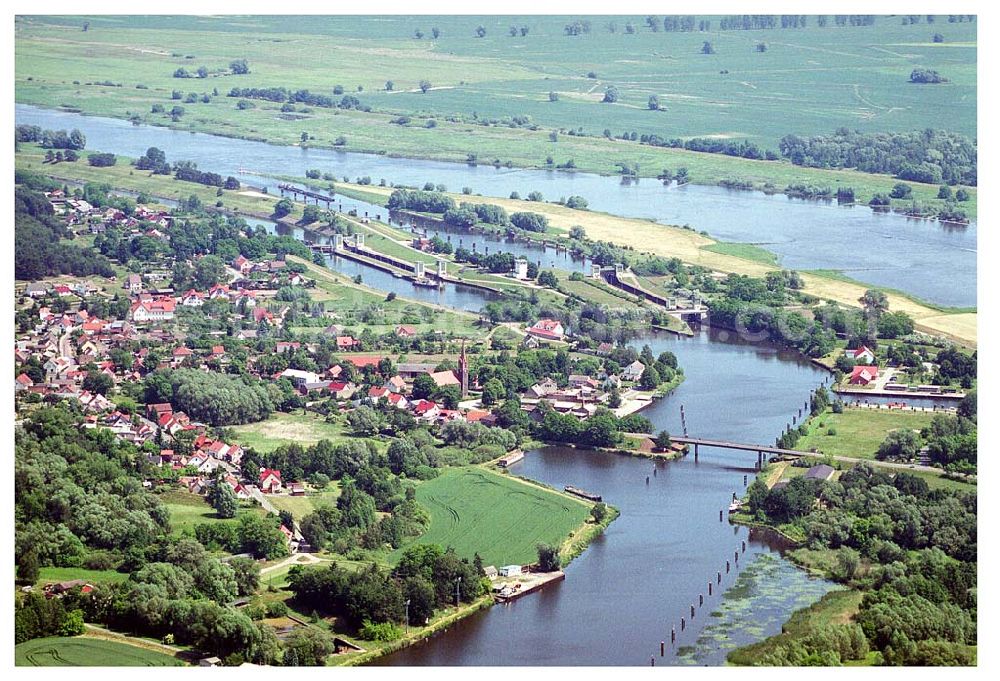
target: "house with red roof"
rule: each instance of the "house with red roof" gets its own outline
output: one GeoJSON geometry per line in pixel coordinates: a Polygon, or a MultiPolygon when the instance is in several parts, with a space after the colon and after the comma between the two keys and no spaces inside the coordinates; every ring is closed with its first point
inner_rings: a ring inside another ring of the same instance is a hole
{"type": "Polygon", "coordinates": [[[339,350],[350,350],[361,342],[357,340],[350,336],[337,336],[336,341],[339,350]]]}
{"type": "Polygon", "coordinates": [[[253,266],[252,262],[240,254],[232,263],[233,268],[238,271],[241,275],[246,276],[252,270],[253,266]]]}
{"type": "Polygon", "coordinates": [[[168,321],[173,320],[176,303],[174,299],[170,297],[164,297],[156,299],[136,301],[130,308],[130,317],[132,321],[139,323],[149,322],[168,321]]]}
{"type": "Polygon", "coordinates": [[[862,346],[855,349],[847,349],[843,352],[848,358],[858,363],[866,365],[871,365],[875,363],[875,353],[866,346],[862,346]]]}
{"type": "Polygon", "coordinates": [[[22,373],[16,377],[15,382],[15,391],[22,390],[32,387],[34,383],[32,379],[24,373],[22,373]]]}
{"type": "Polygon", "coordinates": [[[560,321],[545,318],[539,320],[533,325],[526,330],[531,335],[547,340],[563,340],[565,333],[565,329],[560,321]]]}
{"type": "Polygon", "coordinates": [[[378,363],[381,361],[382,357],[375,355],[357,355],[355,356],[350,356],[343,358],[348,362],[349,362],[357,368],[362,369],[367,366],[377,367],[378,363]]]}
{"type": "Polygon", "coordinates": [[[443,370],[445,371],[433,372],[429,374],[437,387],[444,387],[452,385],[459,386],[461,385],[453,370],[443,370]]]}
{"type": "Polygon", "coordinates": [[[412,406],[412,411],[416,417],[428,420],[433,420],[440,412],[440,408],[435,402],[427,400],[420,400],[412,406]]]}
{"type": "Polygon", "coordinates": [[[395,333],[398,337],[405,338],[412,338],[417,335],[417,331],[415,326],[411,325],[400,325],[395,328],[395,333]]]}
{"type": "Polygon", "coordinates": [[[262,468],[259,475],[258,487],[265,493],[275,493],[280,491],[282,486],[280,470],[262,468]]]}
{"type": "Polygon", "coordinates": [[[865,386],[870,384],[878,378],[878,366],[854,366],[848,382],[852,385],[858,385],[865,386]]]}
{"type": "Polygon", "coordinates": [[[357,386],[353,382],[335,381],[331,381],[328,386],[329,391],[334,398],[342,400],[351,398],[357,390],[357,386]]]}

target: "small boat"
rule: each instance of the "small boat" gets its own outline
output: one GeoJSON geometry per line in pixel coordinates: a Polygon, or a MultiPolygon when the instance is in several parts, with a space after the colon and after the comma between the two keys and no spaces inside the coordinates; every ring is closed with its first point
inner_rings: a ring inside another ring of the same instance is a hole
{"type": "Polygon", "coordinates": [[[741,510],[743,504],[742,500],[734,500],[729,506],[728,512],[731,514],[738,512],[741,510]]]}
{"type": "Polygon", "coordinates": [[[601,495],[596,494],[568,485],[564,489],[567,493],[595,502],[601,502],[602,499],[601,495]]]}

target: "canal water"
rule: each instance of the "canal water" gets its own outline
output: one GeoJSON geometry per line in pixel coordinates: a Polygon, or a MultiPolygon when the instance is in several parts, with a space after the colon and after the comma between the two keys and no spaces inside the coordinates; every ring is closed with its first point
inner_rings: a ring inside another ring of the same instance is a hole
{"type": "MultiPolygon", "coordinates": [[[[752,482],[757,455],[702,447],[697,462],[692,454],[678,461],[654,463],[649,460],[561,447],[549,447],[529,452],[510,472],[560,488],[570,484],[601,494],[606,502],[619,508],[622,514],[585,552],[568,566],[566,580],[508,605],[495,606],[456,624],[443,634],[384,658],[376,664],[393,665],[647,665],[652,654],[658,664],[723,664],[728,650],[777,633],[793,611],[812,602],[835,585],[809,576],[782,558],[776,545],[718,517],[735,493],[743,493],[743,475],[752,482]],[[736,594],[724,601],[723,593],[735,585],[740,572],[754,565],[736,594]],[[659,658],[659,641],[667,642],[667,657],[659,658]],[[670,646],[671,626],[677,633],[676,645],[670,646]]],[[[771,444],[827,374],[795,354],[768,345],[744,343],[721,331],[685,338],[658,333],[635,341],[637,349],[647,342],[655,352],[674,351],[688,378],[670,395],[643,412],[660,429],[682,433],[680,409],[683,404],[689,433],[704,437],[771,444]]]]}
{"type": "Polygon", "coordinates": [[[693,185],[667,187],[652,179],[622,183],[621,178],[542,170],[521,170],[397,158],[320,149],[304,149],[133,124],[123,120],[88,116],[16,104],[15,121],[55,129],[79,128],[87,136],[88,148],[137,157],[151,145],[164,149],[169,160],[193,160],[202,168],[259,185],[266,176],[304,177],[305,170],[316,168],[340,178],[366,176],[396,184],[421,185],[429,181],[459,192],[464,186],[486,196],[506,197],[515,190],[523,196],[537,189],[548,201],[577,194],[588,200],[591,209],[629,217],[649,218],[664,224],[687,225],[721,240],[757,244],[779,255],[783,266],[796,269],[838,269],[863,282],[896,288],[943,306],[975,306],[977,225],[954,226],[874,212],[866,207],[851,207],[717,187],[693,185]],[[252,170],[253,174],[239,174],[240,168],[252,170]]]}

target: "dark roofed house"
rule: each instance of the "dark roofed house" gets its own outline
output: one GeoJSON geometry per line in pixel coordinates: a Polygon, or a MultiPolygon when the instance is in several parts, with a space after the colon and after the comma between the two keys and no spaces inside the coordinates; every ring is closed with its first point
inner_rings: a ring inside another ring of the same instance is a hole
{"type": "Polygon", "coordinates": [[[808,469],[803,477],[807,479],[812,479],[825,481],[831,479],[835,472],[834,468],[826,464],[819,464],[808,469]]]}

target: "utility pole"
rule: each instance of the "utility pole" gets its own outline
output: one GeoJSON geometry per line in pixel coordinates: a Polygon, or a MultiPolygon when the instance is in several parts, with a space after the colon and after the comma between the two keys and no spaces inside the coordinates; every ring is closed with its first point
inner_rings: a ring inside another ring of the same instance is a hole
{"type": "Polygon", "coordinates": [[[409,607],[411,602],[409,598],[405,602],[405,609],[406,613],[405,620],[405,630],[408,635],[409,629],[409,607]]]}
{"type": "Polygon", "coordinates": [[[455,603],[456,609],[459,605],[460,593],[460,586],[462,578],[459,576],[456,581],[455,603]]]}

